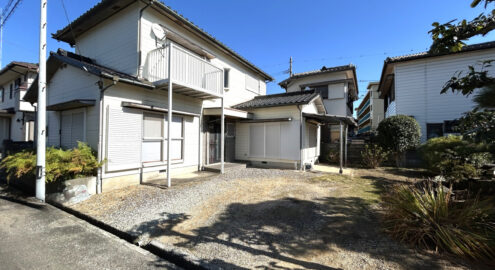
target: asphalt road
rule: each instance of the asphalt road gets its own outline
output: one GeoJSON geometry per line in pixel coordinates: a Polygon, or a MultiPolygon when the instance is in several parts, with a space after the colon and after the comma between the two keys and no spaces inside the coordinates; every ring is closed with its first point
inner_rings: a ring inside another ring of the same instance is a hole
{"type": "Polygon", "coordinates": [[[142,249],[112,235],[90,224],[64,212],[52,206],[39,204],[32,200],[18,197],[7,191],[6,187],[0,185],[0,269],[179,269],[179,268],[142,249]]]}

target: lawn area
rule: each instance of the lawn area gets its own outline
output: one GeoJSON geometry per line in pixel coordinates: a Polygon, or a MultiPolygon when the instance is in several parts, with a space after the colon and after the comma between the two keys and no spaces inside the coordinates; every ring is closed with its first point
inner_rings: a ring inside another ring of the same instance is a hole
{"type": "Polygon", "coordinates": [[[366,170],[356,169],[352,176],[322,173],[257,169],[249,168],[244,170],[196,180],[166,190],[155,186],[137,186],[97,195],[73,207],[122,230],[141,236],[143,240],[155,239],[195,256],[203,261],[225,269],[446,269],[467,269],[470,267],[455,263],[453,259],[415,251],[391,239],[381,231],[379,218],[380,206],[380,195],[394,182],[412,182],[422,175],[416,171],[388,169],[366,170]]]}

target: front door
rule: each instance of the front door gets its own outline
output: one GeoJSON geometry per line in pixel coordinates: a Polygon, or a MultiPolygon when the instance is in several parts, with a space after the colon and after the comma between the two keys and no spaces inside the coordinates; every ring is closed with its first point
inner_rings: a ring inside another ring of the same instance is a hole
{"type": "MultiPolygon", "coordinates": [[[[210,120],[208,123],[207,129],[208,133],[208,164],[218,163],[221,162],[221,133],[220,118],[210,120]]],[[[225,149],[224,154],[225,162],[231,162],[235,161],[235,122],[229,121],[226,118],[225,125],[225,149]]]]}
{"type": "Polygon", "coordinates": [[[208,144],[209,150],[208,163],[210,164],[217,163],[221,161],[220,152],[221,145],[220,144],[220,133],[221,129],[219,123],[216,123],[219,121],[213,121],[209,123],[208,124],[208,144]]]}

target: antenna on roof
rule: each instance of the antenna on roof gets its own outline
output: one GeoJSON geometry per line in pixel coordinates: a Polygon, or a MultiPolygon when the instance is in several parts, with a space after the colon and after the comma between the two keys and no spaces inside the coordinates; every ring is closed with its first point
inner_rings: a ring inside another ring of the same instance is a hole
{"type": "Polygon", "coordinates": [[[291,77],[293,76],[292,69],[292,65],[293,61],[291,56],[290,58],[289,67],[289,69],[282,72],[285,74],[289,74],[290,78],[291,77]]]}
{"type": "Polygon", "coordinates": [[[290,63],[289,72],[291,78],[293,74],[292,71],[292,62],[293,64],[292,55],[290,58],[290,63]]]}

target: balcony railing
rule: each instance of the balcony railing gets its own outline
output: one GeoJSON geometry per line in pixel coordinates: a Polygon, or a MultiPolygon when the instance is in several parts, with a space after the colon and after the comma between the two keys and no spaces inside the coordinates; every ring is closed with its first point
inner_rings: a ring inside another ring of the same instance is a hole
{"type": "Polygon", "coordinates": [[[356,115],[360,116],[363,112],[368,107],[370,103],[370,100],[368,100],[358,112],[358,114],[356,115]]]}
{"type": "Polygon", "coordinates": [[[212,98],[223,96],[223,70],[204,60],[188,51],[170,43],[162,48],[156,49],[148,53],[143,73],[144,77],[156,85],[166,85],[169,80],[169,70],[170,68],[174,92],[184,90],[183,93],[201,92],[207,94],[204,96],[212,98]],[[169,60],[171,54],[171,62],[169,60]]]}
{"type": "Polygon", "coordinates": [[[371,126],[367,126],[358,130],[358,134],[364,133],[370,131],[371,131],[371,126]]]}
{"type": "Polygon", "coordinates": [[[370,113],[367,113],[367,114],[360,118],[359,117],[358,124],[358,125],[366,121],[370,118],[370,113]]]}

